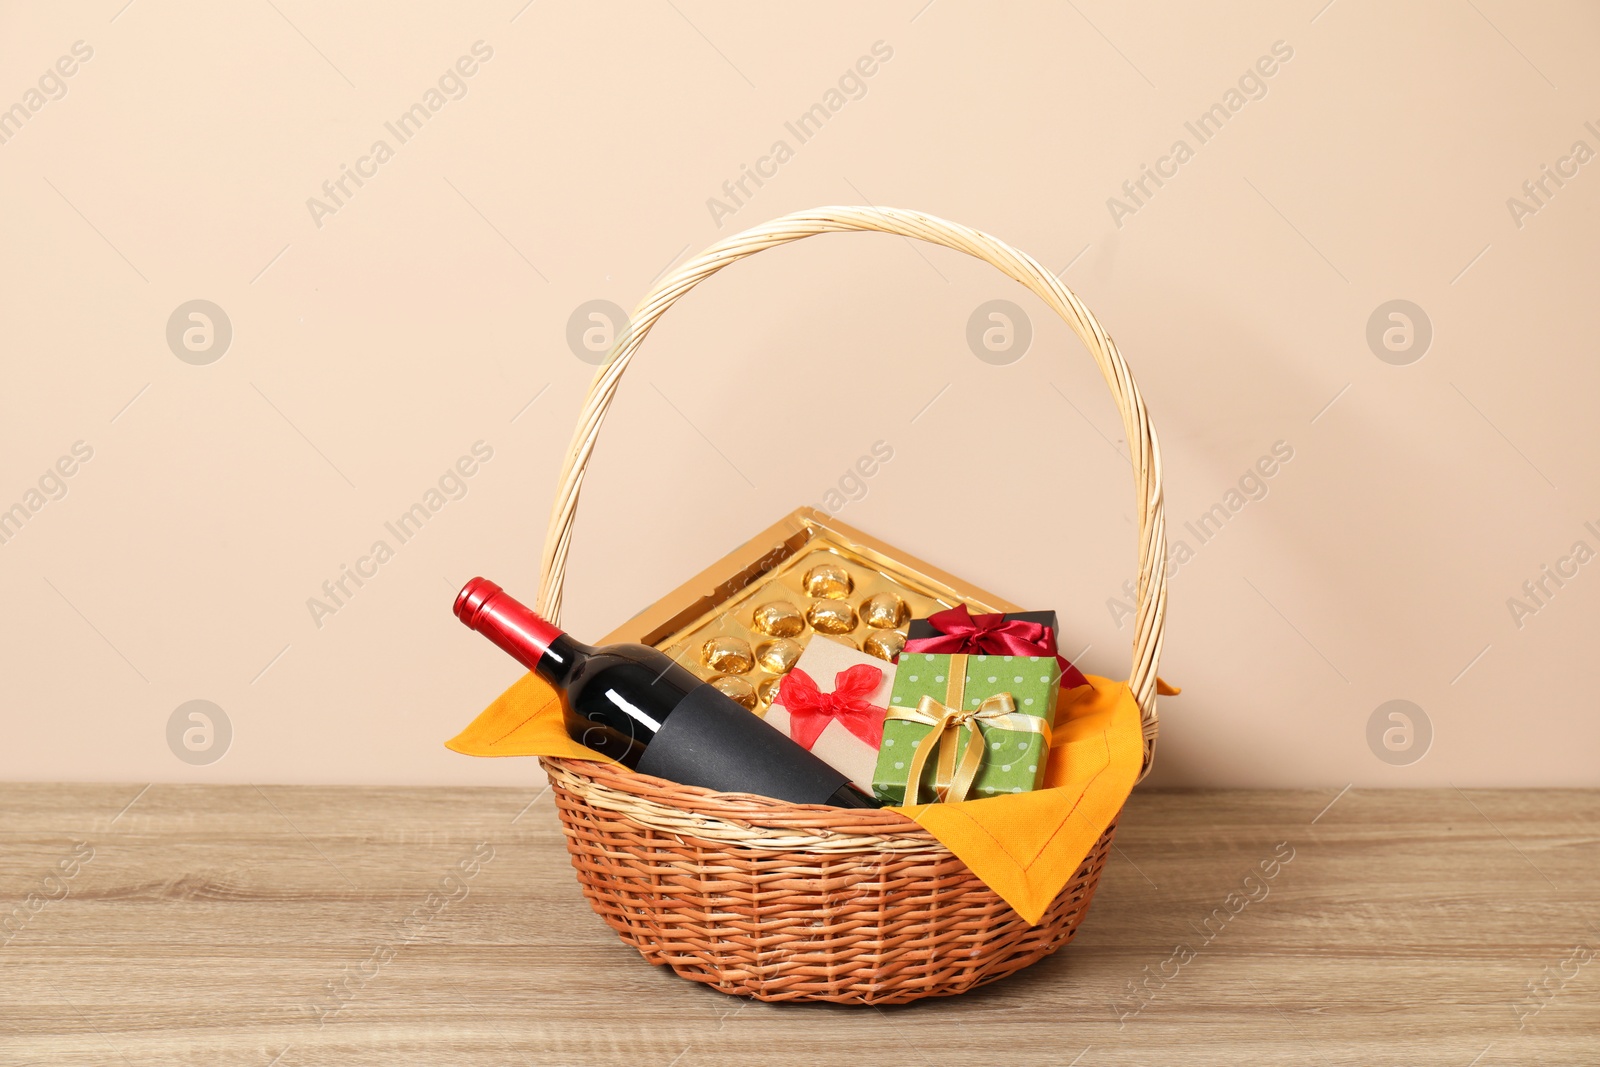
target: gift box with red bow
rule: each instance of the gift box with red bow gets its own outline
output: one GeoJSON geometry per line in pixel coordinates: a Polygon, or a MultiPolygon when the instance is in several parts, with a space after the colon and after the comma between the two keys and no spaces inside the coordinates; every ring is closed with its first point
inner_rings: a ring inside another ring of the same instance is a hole
{"type": "Polygon", "coordinates": [[[941,654],[1055,657],[1061,672],[1061,686],[1069,690],[1089,683],[1081,671],[1058,652],[1058,631],[1056,611],[1033,611],[972,615],[965,604],[910,622],[904,651],[941,654]]]}
{"type": "Polygon", "coordinates": [[[783,678],[764,720],[870,792],[883,732],[884,719],[895,676],[894,665],[820,635],[814,635],[795,665],[783,678]]]}

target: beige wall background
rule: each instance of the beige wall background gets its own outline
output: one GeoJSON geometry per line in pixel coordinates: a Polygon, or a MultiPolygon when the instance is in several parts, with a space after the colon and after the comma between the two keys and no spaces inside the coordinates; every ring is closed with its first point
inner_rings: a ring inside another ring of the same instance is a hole
{"type": "MultiPolygon", "coordinates": [[[[450,616],[452,592],[479,572],[532,599],[551,493],[591,367],[568,344],[569,320],[593,300],[631,307],[661,273],[722,236],[797,208],[860,202],[916,208],[995,233],[1057,269],[1119,339],[1161,433],[1175,559],[1163,675],[1187,691],[1164,702],[1155,783],[1264,786],[1597,785],[1593,654],[1600,627],[1600,507],[1593,302],[1600,201],[1600,12],[1591,5],[1484,1],[1177,4],[815,4],[781,10],[683,0],[600,6],[514,0],[438,5],[111,1],[6,6],[0,20],[0,181],[6,385],[0,403],[0,507],[15,508],[0,551],[6,779],[515,783],[539,774],[531,763],[471,761],[440,746],[519,671],[450,616]],[[382,538],[393,554],[332,614],[307,605],[382,538]],[[384,526],[437,488],[439,508],[404,544],[384,526]],[[180,738],[193,700],[220,708],[214,737],[180,738]],[[1220,503],[1228,521],[1203,543],[1186,526],[1220,503]],[[427,120],[397,136],[388,126],[420,103],[427,120]],[[819,103],[824,115],[802,140],[788,126],[819,103]],[[477,449],[471,478],[440,478],[477,449]]],[[[766,253],[710,281],[663,320],[622,391],[594,462],[578,524],[564,620],[578,636],[598,636],[798,504],[818,505],[877,440],[894,455],[839,511],[839,517],[1013,600],[1058,609],[1089,670],[1125,677],[1132,627],[1115,607],[1134,568],[1133,498],[1119,419],[1086,353],[1032,296],[980,263],[880,235],[836,235],[766,253]],[[1015,302],[1031,342],[977,358],[968,321],[991,300],[1015,302]]]]}

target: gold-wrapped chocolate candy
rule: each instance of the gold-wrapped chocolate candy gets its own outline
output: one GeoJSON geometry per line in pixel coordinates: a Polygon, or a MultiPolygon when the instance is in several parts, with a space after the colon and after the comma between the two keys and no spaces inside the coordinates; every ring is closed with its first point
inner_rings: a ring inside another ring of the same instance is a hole
{"type": "Polygon", "coordinates": [[[756,708],[756,692],[749,682],[742,678],[728,675],[723,675],[711,680],[711,684],[718,690],[746,708],[752,710],[756,708]]]}
{"type": "Polygon", "coordinates": [[[702,662],[713,670],[728,674],[743,674],[749,672],[755,663],[749,644],[743,638],[722,636],[708,639],[702,646],[701,655],[702,662]]]}
{"type": "Polygon", "coordinates": [[[603,643],[641,642],[662,650],[703,680],[717,680],[741,702],[754,698],[753,714],[764,715],[779,681],[793,672],[791,643],[803,649],[815,635],[866,651],[880,662],[891,662],[901,651],[908,620],[926,618],[964,601],[974,613],[988,614],[1019,609],[814,510],[802,508],[760,533],[705,572],[615,630],[603,643]],[[714,639],[737,638],[747,645],[728,648],[714,639]],[[815,630],[806,621],[812,612],[820,624],[815,630]]]}
{"type": "Polygon", "coordinates": [[[843,635],[851,633],[857,627],[857,617],[854,608],[846,602],[834,600],[822,600],[813,604],[809,610],[806,617],[813,628],[820,633],[832,635],[843,635]]]}
{"type": "Polygon", "coordinates": [[[798,642],[788,639],[777,639],[758,646],[756,653],[761,669],[769,673],[779,675],[787,673],[792,668],[802,652],[802,647],[798,642]]]}
{"type": "Polygon", "coordinates": [[[869,627],[877,629],[894,629],[905,623],[910,615],[905,600],[893,592],[880,592],[861,602],[860,613],[863,622],[869,627]]]}
{"type": "Polygon", "coordinates": [[[873,630],[863,641],[862,650],[883,660],[891,661],[903,651],[906,641],[905,635],[896,630],[873,630]]]}
{"type": "Polygon", "coordinates": [[[794,605],[785,601],[775,601],[758,606],[754,612],[752,622],[754,629],[774,637],[784,638],[793,637],[801,633],[804,628],[804,619],[799,609],[794,605]]]}
{"type": "MultiPolygon", "coordinates": [[[[825,563],[812,567],[803,577],[803,587],[809,596],[821,598],[840,599],[848,596],[854,587],[853,578],[847,569],[841,565],[832,563],[825,563]]],[[[848,627],[846,631],[822,631],[825,632],[848,632],[848,627]]]]}

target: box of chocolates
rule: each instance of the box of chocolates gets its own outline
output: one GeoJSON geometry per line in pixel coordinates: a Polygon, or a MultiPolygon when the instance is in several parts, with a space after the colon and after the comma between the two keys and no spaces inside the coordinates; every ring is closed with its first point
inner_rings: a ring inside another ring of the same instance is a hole
{"type": "Polygon", "coordinates": [[[801,508],[735,550],[604,638],[599,643],[636,642],[658,647],[756,713],[763,715],[775,697],[780,679],[793,667],[813,635],[821,634],[888,662],[903,649],[908,622],[965,603],[973,613],[1015,612],[1018,608],[813,509],[801,508]]]}

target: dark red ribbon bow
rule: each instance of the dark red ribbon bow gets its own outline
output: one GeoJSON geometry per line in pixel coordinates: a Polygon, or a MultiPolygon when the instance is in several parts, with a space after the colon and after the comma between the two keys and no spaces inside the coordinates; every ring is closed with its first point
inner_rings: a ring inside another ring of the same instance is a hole
{"type": "Polygon", "coordinates": [[[882,683],[882,669],[866,664],[858,664],[836,674],[834,692],[824,694],[806,671],[795,668],[782,678],[775,702],[783,705],[790,715],[790,737],[808,751],[831,721],[837,720],[860,739],[876,748],[881,746],[885,709],[872,705],[866,698],[882,683]]]}
{"type": "Polygon", "coordinates": [[[1054,629],[1033,621],[1018,619],[1006,620],[1002,614],[971,615],[965,603],[929,616],[927,621],[938,632],[936,636],[908,640],[903,649],[908,652],[959,654],[1010,655],[1036,657],[1055,657],[1060,667],[1063,687],[1069,689],[1088,684],[1087,678],[1069,661],[1058,653],[1054,629]]]}

